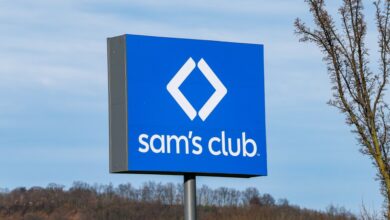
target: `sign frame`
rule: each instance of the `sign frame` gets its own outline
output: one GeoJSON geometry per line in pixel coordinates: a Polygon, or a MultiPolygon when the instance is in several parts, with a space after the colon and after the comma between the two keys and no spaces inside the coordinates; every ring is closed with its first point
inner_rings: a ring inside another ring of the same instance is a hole
{"type": "MultiPolygon", "coordinates": [[[[137,35],[123,35],[107,39],[108,68],[109,108],[109,165],[110,173],[123,173],[146,174],[180,175],[193,174],[197,176],[209,176],[232,177],[241,177],[245,178],[259,176],[266,176],[268,171],[267,168],[267,162],[266,149],[264,149],[265,155],[265,171],[260,174],[241,174],[213,172],[183,172],[161,171],[129,170],[129,144],[128,109],[128,70],[129,66],[127,62],[128,50],[126,43],[128,37],[133,36],[151,38],[161,38],[137,35]]],[[[190,39],[166,38],[164,39],[181,40],[192,40],[190,39]]],[[[264,111],[264,124],[265,122],[265,102],[263,99],[264,111]]],[[[258,60],[264,64],[264,60],[258,60]]],[[[196,41],[206,41],[204,40],[193,40],[196,41]]],[[[229,42],[219,42],[222,43],[231,43],[229,42]]],[[[264,125],[264,133],[265,131],[265,123],[264,125]]],[[[264,73],[264,68],[261,72],[264,73]]],[[[266,143],[265,138],[263,143],[266,143]]]]}

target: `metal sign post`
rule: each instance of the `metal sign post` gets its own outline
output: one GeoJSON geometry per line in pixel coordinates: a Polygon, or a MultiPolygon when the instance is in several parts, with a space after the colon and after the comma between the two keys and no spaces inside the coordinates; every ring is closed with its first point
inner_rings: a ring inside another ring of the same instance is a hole
{"type": "Polygon", "coordinates": [[[185,220],[196,220],[196,176],[193,174],[185,174],[184,177],[184,212],[185,220]]]}

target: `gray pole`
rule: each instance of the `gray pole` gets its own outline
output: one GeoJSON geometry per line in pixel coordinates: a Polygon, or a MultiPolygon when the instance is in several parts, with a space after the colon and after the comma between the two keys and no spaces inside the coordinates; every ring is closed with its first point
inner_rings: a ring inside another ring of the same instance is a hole
{"type": "Polygon", "coordinates": [[[184,219],[187,220],[196,220],[196,176],[192,174],[185,174],[184,177],[184,219]]]}

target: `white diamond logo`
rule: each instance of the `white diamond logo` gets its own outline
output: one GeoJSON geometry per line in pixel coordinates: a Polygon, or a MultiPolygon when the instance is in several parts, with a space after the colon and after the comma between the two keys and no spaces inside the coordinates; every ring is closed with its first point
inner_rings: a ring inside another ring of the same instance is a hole
{"type": "Polygon", "coordinates": [[[167,90],[191,120],[194,120],[197,114],[204,122],[224,97],[227,93],[227,89],[219,79],[203,58],[196,64],[194,60],[190,57],[186,62],[180,69],[167,85],[167,90]],[[181,85],[192,72],[197,66],[201,72],[213,87],[214,87],[215,91],[199,111],[198,113],[187,99],[179,89],[181,85]]]}

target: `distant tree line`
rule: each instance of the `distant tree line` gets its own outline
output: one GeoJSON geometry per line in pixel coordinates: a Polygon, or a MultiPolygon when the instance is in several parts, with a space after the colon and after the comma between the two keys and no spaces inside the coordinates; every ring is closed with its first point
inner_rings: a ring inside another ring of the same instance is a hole
{"type": "MultiPolygon", "coordinates": [[[[183,219],[183,188],[182,184],[147,182],[139,187],[134,187],[131,183],[121,184],[115,187],[111,184],[106,185],[98,184],[91,185],[83,182],[74,182],[70,189],[65,189],[64,185],[50,184],[45,188],[39,187],[26,188],[22,187],[11,190],[0,190],[0,219],[23,219],[28,220],[51,219],[111,219],[115,220],[128,219],[183,219]]],[[[289,219],[320,219],[353,220],[357,218],[345,209],[332,206],[325,212],[303,209],[297,206],[290,205],[287,199],[275,200],[270,194],[262,194],[255,188],[248,188],[242,191],[224,187],[213,189],[204,185],[197,189],[198,215],[200,219],[278,219],[282,220],[289,219]]]]}

